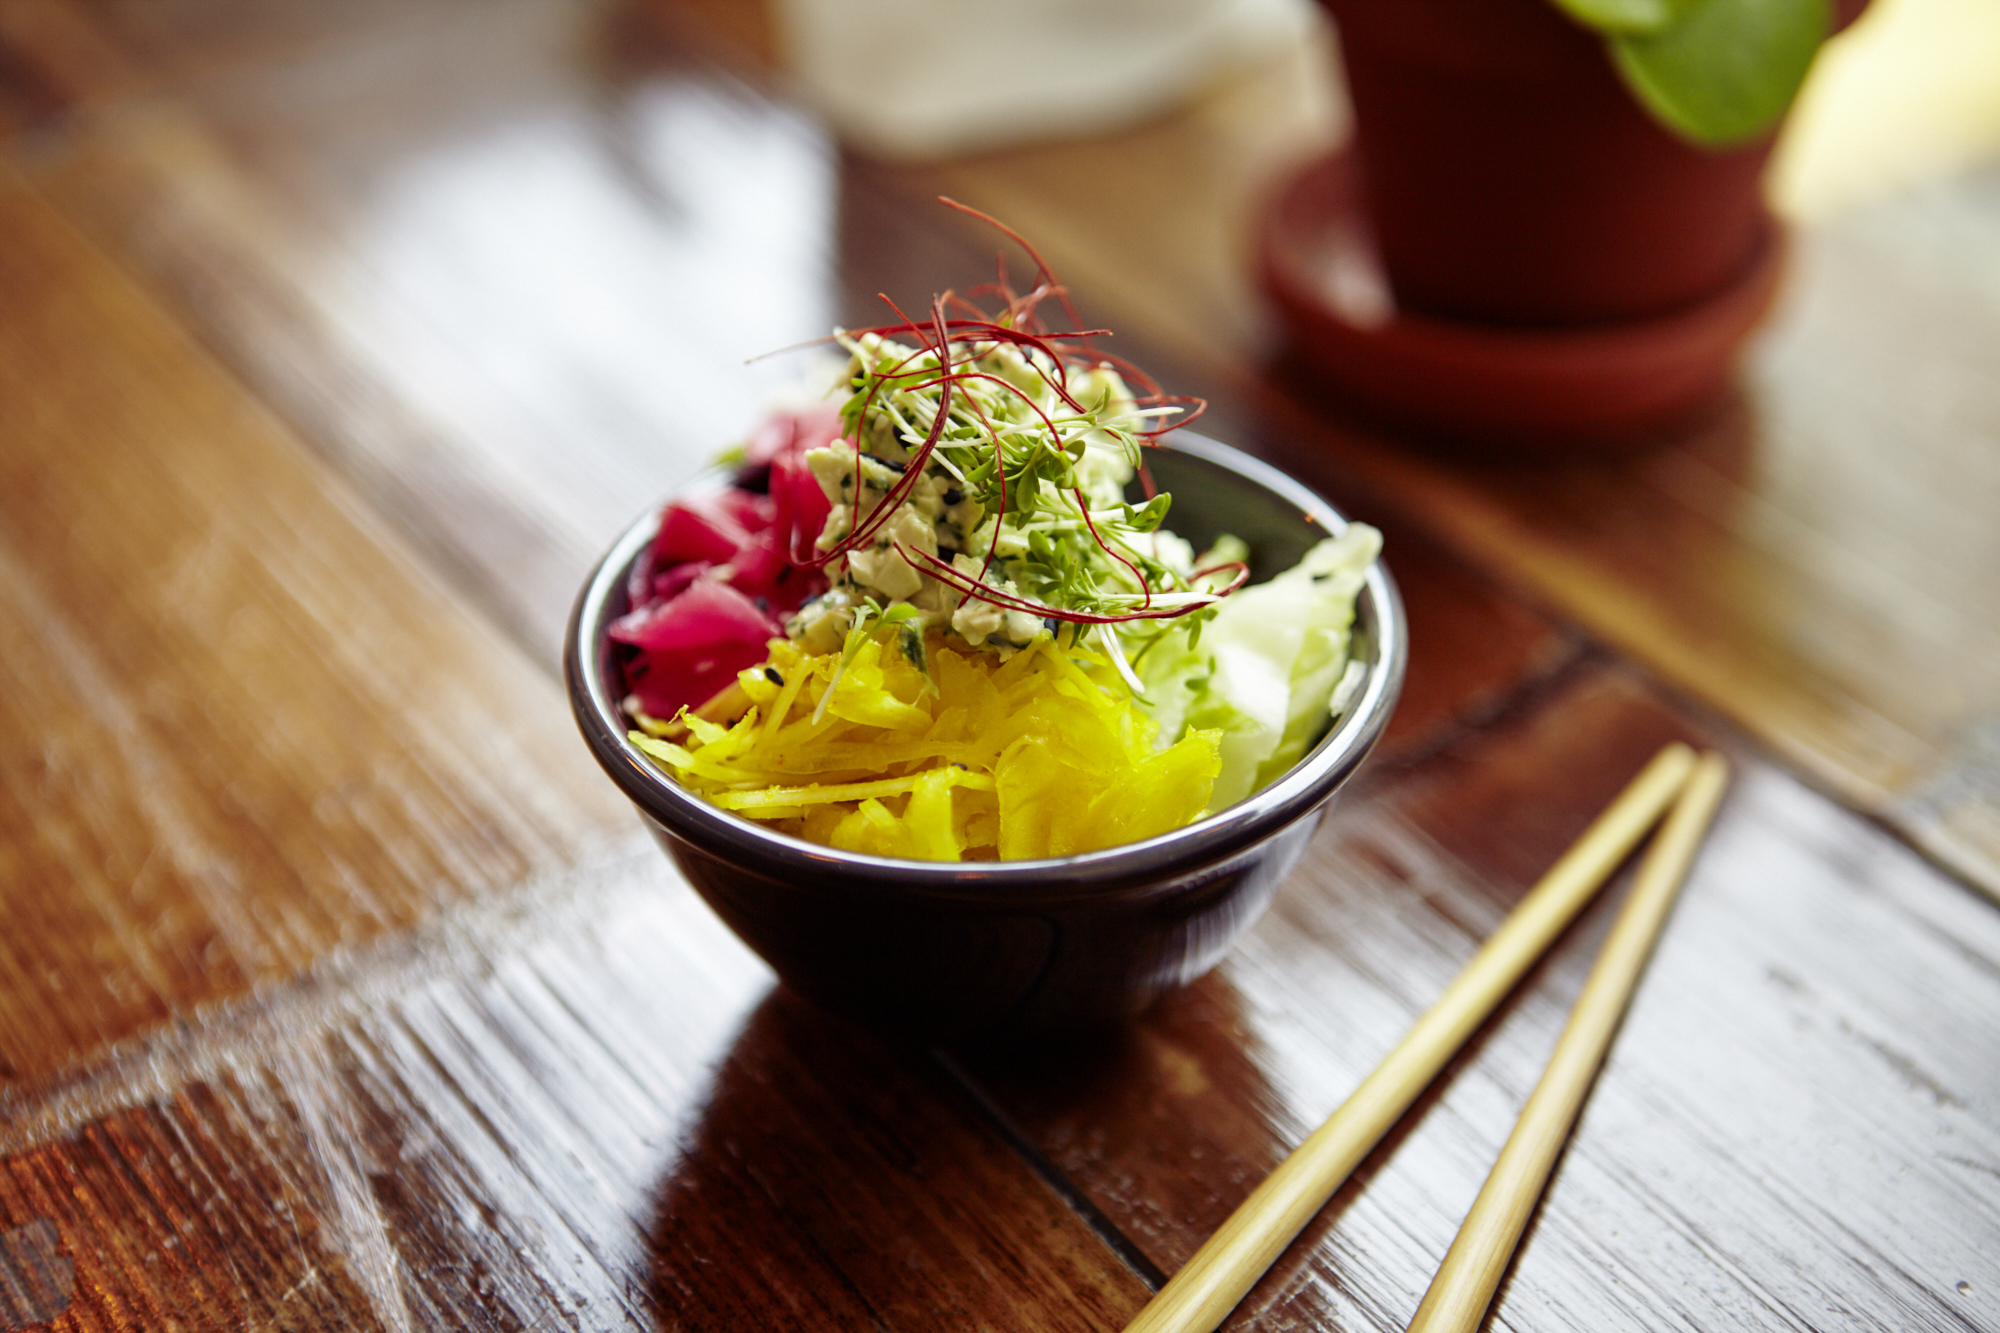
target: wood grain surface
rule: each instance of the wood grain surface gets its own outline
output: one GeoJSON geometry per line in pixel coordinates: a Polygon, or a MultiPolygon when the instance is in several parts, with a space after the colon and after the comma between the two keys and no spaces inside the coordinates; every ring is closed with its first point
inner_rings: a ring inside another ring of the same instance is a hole
{"type": "Polygon", "coordinates": [[[565,733],[545,679],[409,563],[327,472],[39,199],[10,175],[0,177],[0,434],[8,443],[0,458],[0,602],[18,649],[5,657],[0,729],[23,740],[0,756],[8,881],[64,890],[7,894],[0,1069],[8,1079],[41,1072],[185,1009],[300,970],[329,949],[417,923],[441,905],[563,865],[627,819],[565,733]],[[506,716],[524,694],[545,704],[527,717],[506,716]]]}
{"type": "Polygon", "coordinates": [[[651,847],[631,845],[582,869],[442,916],[428,927],[119,1051],[101,1065],[16,1104],[0,1186],[0,1221],[51,1218],[76,1264],[73,1327],[240,1326],[430,1328],[626,1327],[662,1319],[685,1328],[930,1327],[1017,1310],[1000,1328],[1108,1328],[1144,1295],[1138,1280],[979,1117],[976,1108],[923,1052],[887,1046],[770,990],[769,975],[665,870],[651,847]]]}
{"type": "MultiPolygon", "coordinates": [[[[786,98],[764,7],[688,2],[0,1],[0,954],[0,1327],[1115,1329],[1375,1063],[1606,798],[1666,739],[1721,747],[1740,772],[1497,1302],[1493,1329],[2000,1329],[2000,919],[1994,889],[1995,438],[1991,172],[1963,174],[1800,231],[1788,303],[1754,354],[1733,416],[1636,459],[1524,469],[1451,463],[1352,420],[1282,371],[1244,259],[1261,192],[1285,163],[1333,143],[1343,118],[1324,43],[1295,49],[1134,130],[914,167],[859,158],[786,98]],[[1276,461],[1384,531],[1413,629],[1410,683],[1389,737],[1261,922],[1223,966],[1124,1031],[1029,1048],[928,1051],[882,1042],[791,999],[670,872],[576,740],[552,669],[571,595],[608,538],[740,433],[805,360],[751,358],[990,271],[994,239],[935,206],[944,191],[1031,232],[1126,351],[1213,403],[1210,432],[1276,461]]],[[[1403,1328],[1541,1070],[1615,900],[1580,921],[1258,1286],[1229,1328],[1403,1328]]]]}
{"type": "MultiPolygon", "coordinates": [[[[2000,1041],[1979,1013],[2000,1003],[2000,927],[1990,906],[1784,775],[1753,762],[1740,776],[1687,886],[1497,1306],[1497,1328],[1988,1328],[2000,1317],[1987,1296],[1999,1248],[2000,1041]]],[[[1543,702],[1334,814],[1307,864],[1232,959],[1113,1049],[1059,1068],[987,1056],[969,1069],[1015,1124],[1166,1272],[1180,1265],[1262,1177],[1369,1072],[1546,865],[1665,738],[1706,739],[1623,671],[1581,670],[1543,702]]],[[[1616,899],[1594,908],[1247,1299],[1228,1327],[1404,1327],[1546,1062],[1616,899]]]]}

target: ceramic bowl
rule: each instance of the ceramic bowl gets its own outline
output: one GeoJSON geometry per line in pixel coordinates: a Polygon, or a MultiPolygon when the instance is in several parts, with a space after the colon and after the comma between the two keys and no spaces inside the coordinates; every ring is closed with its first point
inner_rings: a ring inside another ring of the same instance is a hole
{"type": "MultiPolygon", "coordinates": [[[[926,1040],[1111,1024],[1211,969],[1262,911],[1301,856],[1329,801],[1352,777],[1382,733],[1401,687],[1406,653],[1405,621],[1393,581],[1378,563],[1358,599],[1352,650],[1367,672],[1351,708],[1288,774],[1244,801],[1163,836],[1073,857],[1012,862],[926,863],[854,854],[797,840],[721,810],[682,788],[630,743],[608,625],[626,610],[626,571],[655,534],[656,513],[635,525],[608,552],[581,591],[568,630],[564,668],[575,717],[596,759],[632,802],[661,847],[710,907],[802,997],[868,1026],[926,1040]]],[[[1290,567],[1317,539],[1346,525],[1334,507],[1274,469],[1213,441],[1181,431],[1150,458],[1152,474],[1175,497],[1168,526],[1200,547],[1223,531],[1249,542],[1254,580],[1290,567]]]]}

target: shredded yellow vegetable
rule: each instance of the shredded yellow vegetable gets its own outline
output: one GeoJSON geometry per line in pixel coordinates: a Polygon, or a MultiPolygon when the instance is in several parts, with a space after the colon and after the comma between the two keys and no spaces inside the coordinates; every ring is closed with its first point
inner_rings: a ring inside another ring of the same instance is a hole
{"type": "Polygon", "coordinates": [[[961,651],[934,634],[927,643],[928,673],[887,634],[863,641],[843,666],[841,652],[811,655],[789,640],[772,640],[768,664],[742,672],[738,680],[753,706],[730,726],[681,713],[689,732],[682,745],[634,731],[631,740],[687,786],[722,808],[823,845],[885,856],[946,861],[1064,856],[1147,838],[1186,825],[1204,812],[1220,766],[1220,731],[1196,730],[1156,752],[1155,729],[1107,658],[1042,636],[1003,664],[990,652],[961,651]]]}

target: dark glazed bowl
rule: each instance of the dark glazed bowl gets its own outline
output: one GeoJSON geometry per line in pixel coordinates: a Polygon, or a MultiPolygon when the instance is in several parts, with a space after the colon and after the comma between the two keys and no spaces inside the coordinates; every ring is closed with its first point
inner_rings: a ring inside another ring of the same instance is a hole
{"type": "MultiPolygon", "coordinates": [[[[1401,687],[1407,647],[1401,604],[1386,570],[1373,568],[1358,600],[1352,651],[1368,672],[1351,708],[1291,772],[1244,801],[1170,834],[1076,857],[1012,862],[925,863],[846,853],[772,832],[717,808],[682,788],[629,743],[618,701],[623,694],[606,630],[626,608],[626,571],[654,534],[656,514],[626,531],[589,578],[572,615],[564,657],[567,684],[576,719],[597,760],[637,807],[655,838],[713,910],[802,997],[879,1030],[931,1040],[1110,1023],[1136,1013],[1160,995],[1207,972],[1262,912],[1297,861],[1331,798],[1358,768],[1382,733],[1401,687]]],[[[1332,506],[1281,473],[1226,446],[1183,432],[1149,458],[1156,481],[1175,496],[1168,526],[1200,547],[1226,531],[1248,540],[1257,581],[1290,567],[1318,539],[1347,525],[1332,506]]]]}

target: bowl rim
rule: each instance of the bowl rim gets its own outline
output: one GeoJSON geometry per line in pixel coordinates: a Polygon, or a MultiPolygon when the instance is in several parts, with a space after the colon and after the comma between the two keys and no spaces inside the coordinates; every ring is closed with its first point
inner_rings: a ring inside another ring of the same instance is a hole
{"type": "MultiPolygon", "coordinates": [[[[1066,857],[1002,861],[935,862],[888,858],[825,847],[772,830],[712,805],[674,781],[629,741],[618,701],[607,687],[608,630],[613,604],[624,592],[627,570],[656,532],[664,499],[636,520],[601,557],[581,588],[568,622],[564,652],[564,677],[577,724],[599,764],[642,813],[673,836],[732,864],[749,864],[806,886],[837,879],[934,897],[983,900],[1032,897],[1058,883],[1065,897],[1116,890],[1231,858],[1315,810],[1356,770],[1381,738],[1401,689],[1407,657],[1407,628],[1396,584],[1379,558],[1370,566],[1356,602],[1354,639],[1373,645],[1362,687],[1348,710],[1288,773],[1246,798],[1192,823],[1144,840],[1066,857]]],[[[1338,536],[1350,520],[1317,493],[1267,463],[1196,432],[1181,430],[1164,437],[1163,447],[1238,474],[1296,507],[1305,519],[1338,536]]],[[[679,495],[729,473],[713,467],[689,481],[679,495]]]]}

